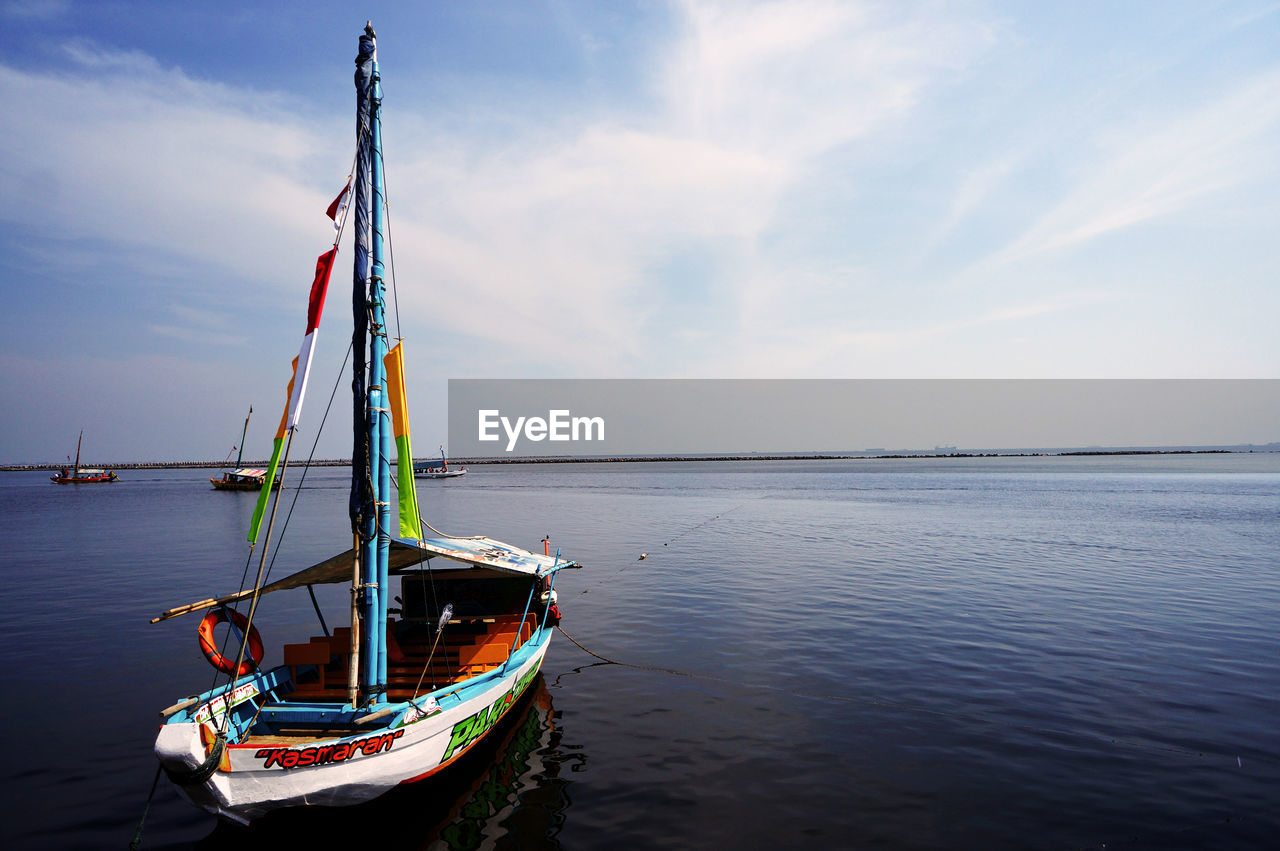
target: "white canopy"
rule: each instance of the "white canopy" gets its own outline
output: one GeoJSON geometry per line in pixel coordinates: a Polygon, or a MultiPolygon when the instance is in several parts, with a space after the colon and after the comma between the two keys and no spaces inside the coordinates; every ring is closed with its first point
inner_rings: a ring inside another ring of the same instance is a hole
{"type": "MultiPolygon", "coordinates": [[[[419,541],[412,539],[392,539],[390,548],[389,573],[402,572],[425,560],[439,556],[462,563],[472,568],[485,568],[515,575],[543,577],[562,569],[581,567],[576,562],[557,562],[555,557],[536,554],[486,537],[474,538],[438,538],[419,541]]],[[[346,582],[351,581],[354,551],[347,551],[263,587],[261,594],[318,584],[346,582]]],[[[152,619],[154,623],[184,614],[203,610],[249,598],[253,593],[252,588],[242,591],[173,608],[152,619]]]]}

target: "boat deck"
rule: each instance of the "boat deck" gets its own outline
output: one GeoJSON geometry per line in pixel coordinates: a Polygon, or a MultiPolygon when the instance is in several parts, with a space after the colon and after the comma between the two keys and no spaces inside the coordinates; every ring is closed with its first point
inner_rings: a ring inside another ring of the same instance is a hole
{"type": "MultiPolygon", "coordinates": [[[[397,621],[389,621],[387,648],[387,698],[393,701],[408,700],[440,687],[476,676],[499,666],[532,635],[536,627],[536,615],[530,612],[522,625],[519,614],[455,619],[451,621],[431,657],[432,637],[428,624],[412,622],[401,623],[397,638],[397,621]]],[[[284,664],[289,667],[295,688],[285,699],[344,703],[347,699],[347,685],[351,638],[350,628],[341,627],[328,636],[313,636],[308,643],[284,645],[284,664]]]]}
{"type": "Polygon", "coordinates": [[[266,734],[248,736],[235,744],[249,747],[255,746],[260,747],[277,746],[300,747],[315,743],[331,741],[352,735],[351,728],[343,727],[330,730],[317,730],[313,728],[305,730],[292,730],[284,729],[266,734]]]}

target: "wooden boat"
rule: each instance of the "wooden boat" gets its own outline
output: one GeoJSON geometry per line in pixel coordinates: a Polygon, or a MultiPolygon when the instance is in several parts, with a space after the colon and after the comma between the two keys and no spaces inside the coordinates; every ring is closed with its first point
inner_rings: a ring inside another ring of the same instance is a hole
{"type": "MultiPolygon", "coordinates": [[[[240,468],[224,473],[221,479],[209,478],[210,483],[215,489],[224,490],[261,490],[265,483],[268,470],[261,468],[240,468]]],[[[279,488],[281,480],[277,479],[273,481],[273,488],[279,488]]]]}
{"type": "Polygon", "coordinates": [[[113,482],[118,480],[117,474],[111,471],[95,468],[81,468],[80,463],[81,447],[83,431],[81,431],[77,444],[76,455],[73,468],[62,468],[57,475],[50,477],[52,482],[59,484],[84,484],[113,482]]]}
{"type": "MultiPolygon", "coordinates": [[[[560,570],[577,566],[557,555],[537,554],[485,537],[446,537],[422,523],[417,513],[400,344],[388,350],[382,254],[381,92],[373,29],[367,25],[357,56],[358,143],[351,210],[355,235],[354,418],[351,511],[353,548],[271,583],[264,574],[280,492],[262,488],[249,537],[255,548],[264,505],[274,502],[251,588],[171,609],[152,622],[205,611],[199,630],[202,651],[228,681],[179,701],[164,711],[154,750],[166,774],[193,803],[228,820],[247,823],[277,809],[317,805],[338,806],[367,801],[398,785],[435,775],[481,741],[536,679],[559,616],[553,587],[560,570]],[[282,646],[281,664],[263,668],[264,646],[255,619],[261,595],[325,583],[351,584],[348,625],[330,630],[321,616],[315,634],[282,646]],[[399,495],[391,491],[392,434],[399,466],[399,495]],[[219,647],[213,628],[229,623],[229,640],[219,647]],[[393,533],[391,502],[398,501],[399,535],[393,533]]],[[[285,471],[300,411],[334,249],[319,258],[309,306],[307,334],[295,366],[267,480],[285,471]]]]}
{"type": "Polygon", "coordinates": [[[438,479],[459,477],[466,474],[466,466],[456,466],[450,470],[442,445],[441,449],[441,459],[439,463],[432,462],[428,464],[417,465],[414,469],[414,476],[418,478],[425,478],[438,479]]]}
{"type": "MultiPolygon", "coordinates": [[[[209,478],[210,483],[215,489],[244,491],[261,490],[266,481],[268,470],[259,468],[240,468],[243,456],[243,449],[248,426],[252,413],[252,406],[250,406],[242,432],[242,437],[238,447],[232,447],[238,452],[235,470],[224,472],[221,479],[209,478]]],[[[278,488],[280,484],[279,479],[273,479],[273,487],[278,488]]]]}

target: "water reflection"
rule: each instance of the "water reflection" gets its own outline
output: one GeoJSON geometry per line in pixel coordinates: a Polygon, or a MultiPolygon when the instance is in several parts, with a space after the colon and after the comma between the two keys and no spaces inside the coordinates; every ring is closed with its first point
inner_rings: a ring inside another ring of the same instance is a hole
{"type": "Polygon", "coordinates": [[[415,784],[400,787],[374,801],[359,806],[285,811],[268,816],[248,829],[221,822],[197,848],[250,847],[281,847],[281,843],[315,843],[315,847],[334,847],[351,841],[353,847],[365,847],[372,841],[383,847],[458,851],[513,846],[532,849],[559,849],[558,837],[570,803],[568,773],[585,760],[580,751],[564,749],[547,685],[540,674],[513,713],[509,714],[491,736],[442,773],[415,784]]]}

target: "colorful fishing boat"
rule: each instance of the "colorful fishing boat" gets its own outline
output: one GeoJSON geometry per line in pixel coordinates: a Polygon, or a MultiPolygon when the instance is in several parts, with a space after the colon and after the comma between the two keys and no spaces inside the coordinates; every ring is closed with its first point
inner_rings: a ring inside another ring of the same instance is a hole
{"type": "MultiPolygon", "coordinates": [[[[215,489],[249,491],[262,489],[266,481],[268,470],[260,468],[242,468],[243,449],[248,426],[253,410],[251,405],[243,427],[241,440],[238,447],[233,447],[233,451],[238,452],[235,470],[224,472],[221,479],[209,478],[210,483],[215,489]]],[[[278,488],[281,481],[277,478],[273,482],[273,487],[278,488]]]]}
{"type": "MultiPolygon", "coordinates": [[[[268,471],[264,468],[238,468],[224,473],[221,479],[210,478],[210,483],[215,489],[224,490],[239,490],[250,491],[262,489],[265,483],[268,471]]],[[[273,488],[279,488],[281,480],[277,479],[273,481],[273,488]]]]}
{"type": "Polygon", "coordinates": [[[450,469],[442,445],[440,449],[441,455],[440,462],[431,462],[414,466],[414,476],[420,478],[429,478],[436,479],[460,477],[466,474],[466,466],[456,466],[450,469]]]}
{"type": "Polygon", "coordinates": [[[339,201],[329,207],[340,235],[331,250],[320,257],[312,285],[306,335],[295,366],[266,481],[283,476],[300,413],[331,265],[346,221],[354,219],[354,409],[351,518],[354,547],[285,578],[269,582],[266,569],[279,492],[263,487],[248,535],[259,565],[251,588],[168,610],[152,622],[204,611],[197,635],[204,655],[227,681],[181,700],[165,710],[154,748],[162,768],[193,803],[226,819],[245,824],[282,807],[350,805],[371,799],[398,785],[435,775],[481,741],[536,679],[559,616],[553,587],[560,570],[577,566],[557,555],[537,554],[482,536],[458,537],[441,534],[421,521],[416,504],[403,371],[402,343],[389,349],[383,273],[384,196],[381,145],[381,89],[373,29],[367,25],[357,54],[357,151],[350,209],[338,216],[339,201]],[[264,668],[264,645],[255,618],[262,595],[326,583],[348,583],[351,589],[348,625],[330,630],[320,616],[318,634],[283,646],[281,664],[264,668]],[[399,494],[392,493],[391,463],[397,464],[399,494]],[[214,629],[225,622],[228,635],[220,645],[214,629]],[[262,544],[257,541],[264,515],[269,516],[262,544]],[[398,535],[392,524],[392,504],[398,507],[398,535]]]}
{"type": "Polygon", "coordinates": [[[70,468],[62,468],[57,475],[50,477],[52,482],[59,484],[84,484],[114,482],[118,480],[117,474],[112,471],[96,468],[81,468],[80,462],[83,431],[81,431],[78,441],[74,465],[70,468]]]}

